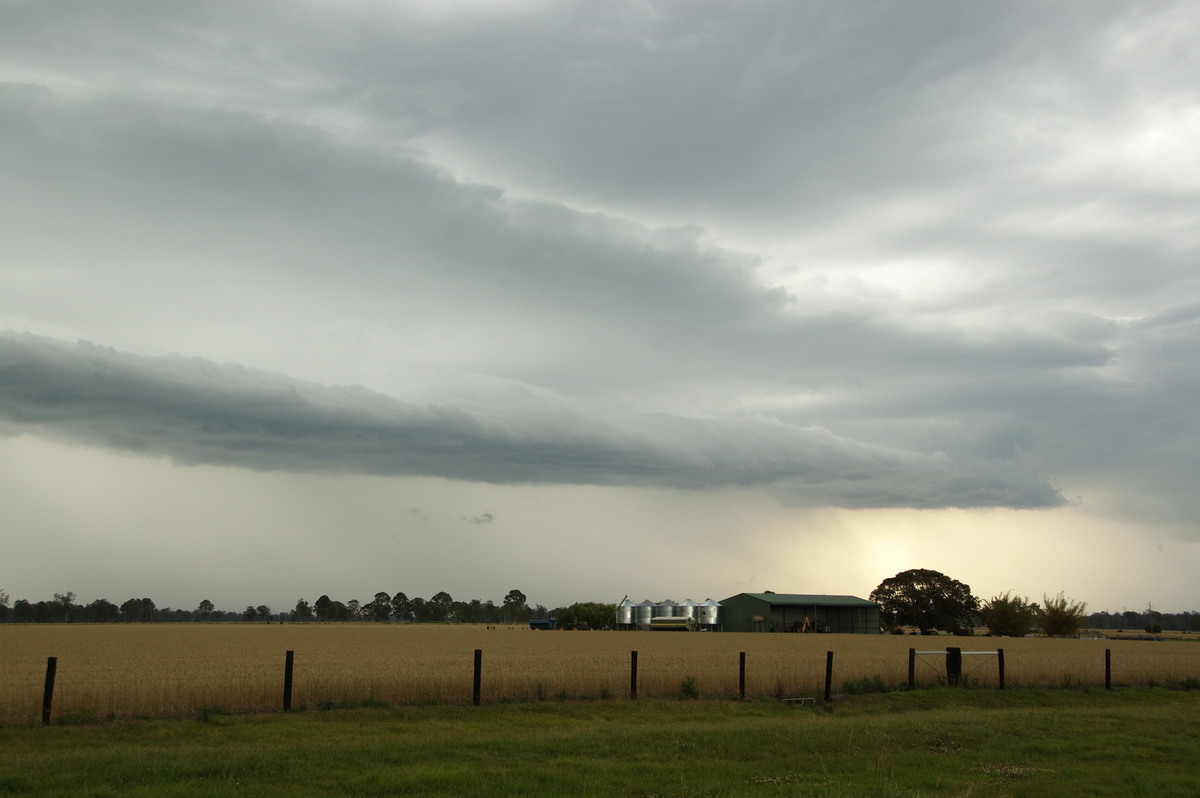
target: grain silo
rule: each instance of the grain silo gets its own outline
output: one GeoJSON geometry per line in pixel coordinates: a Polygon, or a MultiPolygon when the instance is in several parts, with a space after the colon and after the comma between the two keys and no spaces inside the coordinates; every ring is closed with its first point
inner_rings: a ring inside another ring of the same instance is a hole
{"type": "Polygon", "coordinates": [[[648,599],[636,605],[635,610],[635,624],[639,627],[649,628],[651,620],[655,613],[656,604],[648,599]]]}
{"type": "Polygon", "coordinates": [[[628,598],[624,598],[616,607],[616,628],[621,629],[627,629],[632,628],[634,621],[635,606],[628,598]]]}

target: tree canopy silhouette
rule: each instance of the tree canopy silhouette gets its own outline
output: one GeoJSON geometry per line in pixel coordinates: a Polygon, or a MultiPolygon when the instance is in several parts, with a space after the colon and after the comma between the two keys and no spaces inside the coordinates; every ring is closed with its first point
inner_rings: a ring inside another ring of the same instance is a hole
{"type": "Polygon", "coordinates": [[[973,595],[969,586],[935,570],[925,569],[911,569],[884,580],[868,597],[879,604],[881,609],[881,620],[886,627],[915,626],[924,634],[936,629],[955,631],[973,625],[973,619],[979,609],[979,600],[973,595]]]}

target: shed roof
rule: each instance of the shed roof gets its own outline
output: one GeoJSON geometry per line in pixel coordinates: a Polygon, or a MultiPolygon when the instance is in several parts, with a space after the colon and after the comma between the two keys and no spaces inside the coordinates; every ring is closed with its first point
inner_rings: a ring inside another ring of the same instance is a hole
{"type": "MultiPolygon", "coordinates": [[[[747,596],[773,605],[812,606],[850,606],[873,607],[878,606],[875,602],[848,595],[822,595],[800,594],[766,593],[743,593],[738,595],[747,596]]],[[[736,596],[723,600],[728,601],[736,596]]]]}

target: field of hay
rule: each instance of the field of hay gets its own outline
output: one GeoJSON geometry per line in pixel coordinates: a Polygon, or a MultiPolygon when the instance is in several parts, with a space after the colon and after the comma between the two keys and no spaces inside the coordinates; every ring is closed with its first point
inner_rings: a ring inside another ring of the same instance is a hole
{"type": "MultiPolygon", "coordinates": [[[[682,681],[691,676],[701,696],[737,696],[740,651],[746,653],[746,695],[820,695],[824,688],[826,651],[834,651],[833,690],[839,692],[844,682],[879,677],[886,685],[906,682],[909,648],[930,652],[953,645],[968,651],[1004,650],[1008,686],[1104,685],[1105,649],[1111,649],[1113,684],[1169,684],[1200,679],[1200,646],[1193,642],[723,633],[533,631],[523,627],[356,624],[194,624],[2,625],[0,629],[0,722],[30,722],[40,718],[47,657],[58,658],[53,713],[94,712],[98,717],[185,714],[210,706],[232,711],[275,711],[282,707],[285,651],[294,650],[293,706],[300,708],[375,699],[397,704],[436,701],[468,704],[472,699],[475,649],[482,650],[482,701],[569,698],[621,698],[629,696],[631,651],[638,651],[638,697],[678,696],[682,681]]],[[[994,686],[997,677],[995,656],[964,656],[963,673],[968,682],[994,686]]],[[[944,656],[918,656],[916,666],[917,682],[935,683],[944,678],[944,656]]]]}

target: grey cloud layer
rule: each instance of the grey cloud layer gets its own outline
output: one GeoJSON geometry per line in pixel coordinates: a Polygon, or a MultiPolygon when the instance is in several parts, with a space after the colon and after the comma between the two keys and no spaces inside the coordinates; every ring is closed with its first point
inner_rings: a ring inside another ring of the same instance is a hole
{"type": "Polygon", "coordinates": [[[1139,483],[1140,505],[1194,518],[1191,496],[1153,490],[1197,471],[1198,318],[1191,298],[1200,295],[1199,13],[1192,4],[1062,3],[535,3],[446,14],[419,3],[190,3],[124,8],[13,3],[0,10],[0,219],[0,329],[29,330],[49,338],[5,337],[4,416],[11,426],[194,462],[530,481],[689,487],[779,483],[784,500],[851,506],[1052,506],[1060,499],[1038,474],[1082,486],[1139,483]],[[143,354],[179,352],[204,359],[146,358],[56,342],[81,338],[143,354]]]}
{"type": "Polygon", "coordinates": [[[136,357],[85,343],[72,344],[12,333],[0,336],[0,408],[9,433],[34,432],[68,440],[173,459],[181,463],[229,465],[259,469],[435,476],[500,483],[608,484],[694,489],[710,487],[781,484],[803,502],[855,506],[1046,506],[1061,502],[1053,488],[1010,464],[955,462],[943,455],[927,456],[855,442],[814,427],[797,427],[762,418],[692,419],[658,414],[614,421],[586,414],[553,397],[526,397],[517,413],[455,405],[417,406],[358,388],[328,388],[255,371],[193,359],[136,357]]]}
{"type": "Polygon", "coordinates": [[[348,153],[322,136],[245,119],[231,120],[216,135],[194,111],[156,112],[139,102],[103,109],[10,89],[0,107],[10,113],[11,146],[23,146],[12,180],[24,201],[11,203],[10,218],[18,232],[5,245],[12,260],[64,271],[70,278],[43,315],[78,313],[107,298],[123,306],[121,322],[155,326],[167,311],[183,319],[261,319],[263,327],[308,315],[311,323],[379,324],[394,332],[389,355],[399,362],[421,362],[428,351],[454,367],[507,375],[561,390],[653,389],[699,379],[814,384],[876,379],[920,369],[961,373],[1097,365],[1111,356],[1093,330],[1038,330],[1003,322],[989,335],[971,336],[933,313],[914,325],[912,314],[879,298],[833,298],[819,287],[789,294],[754,281],[755,258],[703,245],[695,231],[656,229],[551,203],[513,199],[488,186],[461,183],[415,160],[348,153]],[[142,306],[125,301],[131,287],[156,301],[142,306]],[[72,234],[55,236],[48,227],[66,222],[72,234]],[[462,342],[456,350],[444,353],[440,338],[462,342]],[[112,127],[95,122],[98,115],[112,118],[112,127]]]}

